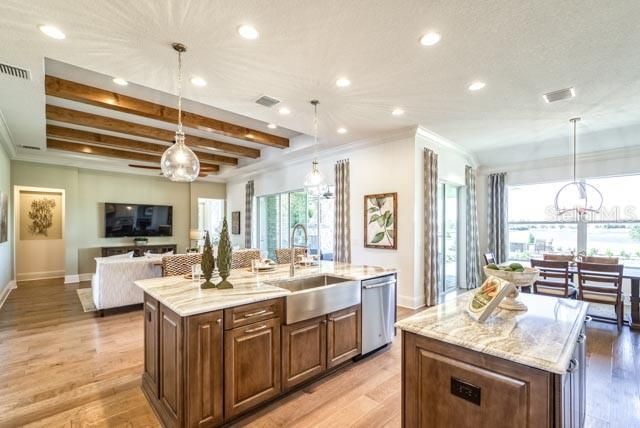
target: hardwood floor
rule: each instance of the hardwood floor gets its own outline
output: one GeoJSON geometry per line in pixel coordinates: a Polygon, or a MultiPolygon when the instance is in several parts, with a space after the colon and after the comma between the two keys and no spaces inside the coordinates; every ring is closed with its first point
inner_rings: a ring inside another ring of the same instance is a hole
{"type": "MultiPolygon", "coordinates": [[[[140,389],[140,380],[142,372],[143,322],[141,310],[109,313],[103,318],[83,313],[75,289],[89,284],[63,285],[61,280],[44,280],[22,283],[10,295],[0,312],[0,427],[33,426],[115,426],[142,427],[159,426],[140,389]]],[[[238,422],[235,426],[264,427],[342,427],[347,426],[370,427],[400,427],[400,345],[398,339],[391,348],[349,366],[343,370],[281,400],[238,422]]],[[[588,358],[587,427],[623,427],[640,426],[640,334],[632,333],[626,326],[619,335],[614,325],[592,322],[589,327],[588,358]]],[[[413,312],[399,307],[399,318],[413,312]]]]}

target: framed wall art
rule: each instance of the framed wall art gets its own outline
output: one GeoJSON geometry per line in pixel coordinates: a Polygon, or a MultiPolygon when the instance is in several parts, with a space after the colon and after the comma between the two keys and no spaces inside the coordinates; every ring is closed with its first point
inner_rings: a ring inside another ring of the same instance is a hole
{"type": "Polygon", "coordinates": [[[391,249],[397,249],[397,193],[387,193],[383,194],[365,195],[364,200],[364,245],[368,248],[391,249]]]}

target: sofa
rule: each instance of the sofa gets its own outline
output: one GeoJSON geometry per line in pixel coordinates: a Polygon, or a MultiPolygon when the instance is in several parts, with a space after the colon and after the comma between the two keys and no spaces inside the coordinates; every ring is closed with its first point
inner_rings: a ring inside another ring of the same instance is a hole
{"type": "Polygon", "coordinates": [[[94,306],[99,310],[143,303],[143,291],[135,285],[133,281],[162,276],[161,258],[159,254],[158,257],[112,258],[114,257],[96,258],[96,272],[91,279],[94,306]]]}

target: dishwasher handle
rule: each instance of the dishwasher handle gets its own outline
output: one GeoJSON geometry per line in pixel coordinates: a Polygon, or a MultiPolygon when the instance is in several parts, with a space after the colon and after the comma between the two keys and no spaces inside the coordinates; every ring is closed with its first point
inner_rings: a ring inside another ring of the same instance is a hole
{"type": "Polygon", "coordinates": [[[385,287],[389,285],[395,285],[397,281],[393,280],[387,282],[369,285],[363,285],[363,288],[366,289],[373,289],[378,288],[385,287]]]}

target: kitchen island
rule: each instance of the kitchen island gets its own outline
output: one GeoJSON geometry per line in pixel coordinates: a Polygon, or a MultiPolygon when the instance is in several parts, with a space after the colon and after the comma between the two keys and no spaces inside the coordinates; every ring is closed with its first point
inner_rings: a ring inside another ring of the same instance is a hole
{"type": "Polygon", "coordinates": [[[584,424],[585,386],[585,355],[586,337],[584,325],[588,304],[580,301],[520,293],[520,298],[528,307],[527,311],[510,311],[499,309],[482,324],[476,322],[466,312],[467,304],[474,292],[469,292],[396,323],[402,331],[402,385],[403,427],[578,427],[584,424]]]}
{"type": "Polygon", "coordinates": [[[142,382],[142,389],[161,422],[166,427],[218,426],[237,419],[249,411],[332,371],[362,353],[362,280],[376,292],[392,284],[395,304],[395,270],[378,267],[322,262],[317,266],[296,268],[295,276],[290,278],[289,265],[279,265],[271,272],[254,273],[246,269],[233,270],[229,279],[234,289],[201,289],[199,283],[182,277],[169,277],[141,280],[135,282],[144,292],[145,330],[145,365],[142,382]]]}

